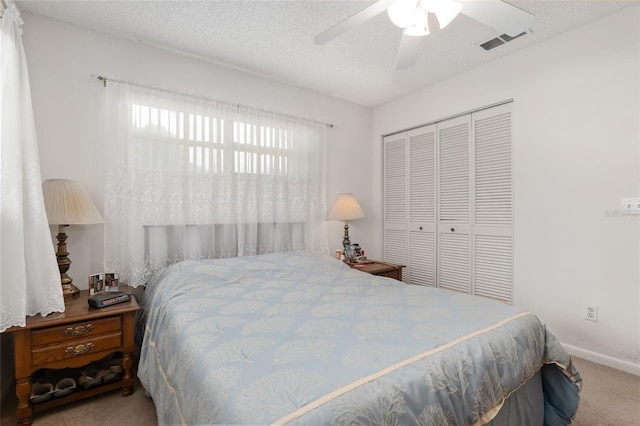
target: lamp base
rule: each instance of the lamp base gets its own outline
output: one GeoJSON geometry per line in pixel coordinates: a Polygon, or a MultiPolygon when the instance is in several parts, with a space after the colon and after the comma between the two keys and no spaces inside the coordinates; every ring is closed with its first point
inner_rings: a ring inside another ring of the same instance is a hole
{"type": "Polygon", "coordinates": [[[343,246],[346,252],[346,247],[351,244],[348,229],[349,231],[349,225],[348,221],[345,221],[344,230],[343,242],[343,246]]]}
{"type": "Polygon", "coordinates": [[[66,299],[66,298],[70,298],[75,297],[79,295],[80,291],[78,287],[71,283],[67,283],[69,284],[62,284],[63,297],[66,299]]]}
{"type": "Polygon", "coordinates": [[[66,249],[66,242],[67,236],[63,229],[69,225],[59,225],[59,232],[56,237],[58,240],[58,249],[56,253],[57,261],[61,277],[61,283],[64,299],[68,298],[78,296],[80,292],[79,288],[72,283],[73,279],[66,274],[70,266],[71,262],[68,258],[68,253],[66,249]]]}

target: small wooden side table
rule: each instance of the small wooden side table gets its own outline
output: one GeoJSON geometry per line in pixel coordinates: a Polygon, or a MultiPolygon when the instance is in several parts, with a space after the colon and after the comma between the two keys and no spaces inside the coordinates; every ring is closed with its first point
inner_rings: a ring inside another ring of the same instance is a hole
{"type": "Polygon", "coordinates": [[[17,422],[21,425],[32,425],[32,412],[37,412],[120,388],[123,396],[130,396],[134,391],[134,378],[132,373],[134,345],[134,315],[140,308],[135,297],[130,301],[99,309],[88,306],[88,290],[82,290],[78,296],[65,299],[65,313],[53,313],[44,317],[38,315],[27,318],[25,327],[14,327],[7,329],[5,333],[14,333],[14,341],[17,406],[16,413],[17,422]],[[32,374],[41,369],[80,368],[115,352],[121,353],[122,380],[87,389],[82,388],[75,377],[79,387],[68,395],[34,404],[29,403],[32,389],[32,374]]]}
{"type": "Polygon", "coordinates": [[[382,276],[393,278],[397,280],[402,281],[402,269],[406,266],[402,265],[394,264],[384,262],[374,261],[368,261],[364,263],[358,263],[348,264],[351,268],[359,270],[373,275],[382,276]]]}

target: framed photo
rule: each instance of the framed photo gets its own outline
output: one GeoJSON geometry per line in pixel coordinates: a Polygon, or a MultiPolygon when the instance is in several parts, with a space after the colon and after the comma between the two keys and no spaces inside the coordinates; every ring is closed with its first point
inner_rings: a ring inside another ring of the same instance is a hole
{"type": "Polygon", "coordinates": [[[116,273],[106,273],[105,276],[105,283],[106,291],[111,292],[115,292],[119,291],[119,281],[118,274],[116,273]]]}
{"type": "Polygon", "coordinates": [[[105,287],[104,274],[93,274],[89,276],[89,289],[90,295],[102,293],[105,291],[105,287]]]}

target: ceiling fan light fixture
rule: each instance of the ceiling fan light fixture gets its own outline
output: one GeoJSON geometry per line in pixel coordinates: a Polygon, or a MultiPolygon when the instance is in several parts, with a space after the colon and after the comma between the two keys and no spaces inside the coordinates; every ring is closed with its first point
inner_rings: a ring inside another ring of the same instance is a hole
{"type": "Polygon", "coordinates": [[[407,70],[416,65],[422,39],[411,35],[426,35],[430,33],[426,22],[421,21],[425,15],[430,19],[429,12],[434,14],[440,28],[444,28],[461,13],[468,17],[492,28],[513,38],[529,31],[535,19],[534,15],[511,4],[512,0],[370,0],[371,4],[353,15],[345,19],[314,37],[314,42],[319,45],[324,44],[338,37],[352,28],[373,18],[386,11],[394,25],[403,29],[396,64],[396,70],[407,70]]]}
{"type": "Polygon", "coordinates": [[[413,24],[404,30],[404,34],[408,36],[424,36],[429,35],[428,20],[428,15],[426,11],[419,7],[415,9],[413,16],[413,24]]]}
{"type": "Polygon", "coordinates": [[[395,0],[388,6],[387,11],[388,15],[393,24],[401,28],[406,28],[412,25],[414,21],[414,13],[418,0],[395,0]]]}
{"type": "Polygon", "coordinates": [[[450,0],[421,0],[421,5],[427,12],[431,12],[435,14],[441,30],[450,24],[461,11],[463,7],[463,4],[450,0]]]}

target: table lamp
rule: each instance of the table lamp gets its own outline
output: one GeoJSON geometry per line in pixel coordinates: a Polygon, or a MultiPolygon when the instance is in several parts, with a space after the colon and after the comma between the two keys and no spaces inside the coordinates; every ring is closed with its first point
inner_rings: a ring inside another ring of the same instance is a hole
{"type": "Polygon", "coordinates": [[[348,231],[349,227],[349,221],[366,217],[362,208],[356,198],[352,193],[339,193],[327,216],[327,219],[341,220],[345,221],[344,229],[343,246],[346,251],[346,247],[351,244],[348,231]]]}
{"type": "Polygon", "coordinates": [[[79,294],[80,290],[72,283],[73,279],[67,275],[71,262],[68,257],[66,246],[67,235],[64,228],[70,225],[96,224],[105,222],[82,185],[75,181],[63,179],[48,179],[43,182],[43,194],[49,225],[59,225],[59,232],[56,237],[58,241],[56,255],[61,277],[61,284],[65,298],[79,294]]]}

